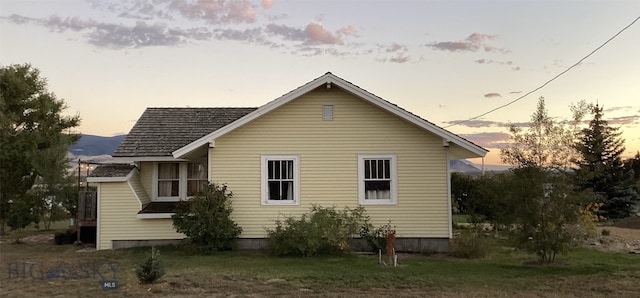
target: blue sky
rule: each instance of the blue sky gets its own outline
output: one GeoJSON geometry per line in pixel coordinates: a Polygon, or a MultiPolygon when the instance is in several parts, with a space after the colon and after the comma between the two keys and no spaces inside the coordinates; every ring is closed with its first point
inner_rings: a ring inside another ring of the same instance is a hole
{"type": "MultiPolygon", "coordinates": [[[[440,126],[473,117],[510,101],[537,87],[575,63],[640,16],[640,1],[258,1],[131,0],[127,1],[0,1],[0,64],[5,65],[27,62],[40,69],[49,82],[49,89],[67,102],[70,114],[80,113],[82,121],[79,132],[106,136],[127,133],[146,107],[185,107],[259,106],[329,71],[440,126]]],[[[539,97],[545,97],[550,115],[562,120],[570,116],[569,105],[582,100],[604,105],[606,119],[622,130],[627,149],[624,156],[631,156],[640,149],[640,31],[639,21],[577,67],[540,90],[510,106],[476,120],[447,128],[491,150],[486,163],[498,163],[497,148],[507,140],[507,125],[528,122],[539,97]]]]}

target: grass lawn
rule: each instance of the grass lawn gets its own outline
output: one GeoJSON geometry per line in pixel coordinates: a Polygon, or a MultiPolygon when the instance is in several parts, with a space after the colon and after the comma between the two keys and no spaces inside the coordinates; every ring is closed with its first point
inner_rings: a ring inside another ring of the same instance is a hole
{"type": "Polygon", "coordinates": [[[442,255],[400,255],[398,268],[379,267],[376,255],[350,255],[339,257],[299,258],[275,258],[258,251],[227,252],[211,256],[196,256],[176,247],[160,247],[160,254],[167,273],[157,284],[139,285],[135,276],[135,267],[145,259],[150,249],[144,248],[110,251],[76,252],[78,247],[70,245],[59,246],[48,244],[11,244],[12,237],[3,237],[0,246],[0,295],[10,297],[91,297],[96,296],[119,297],[249,296],[254,297],[277,296],[309,297],[340,296],[366,297],[373,296],[415,297],[428,296],[466,296],[477,297],[516,296],[520,297],[599,296],[638,297],[640,293],[640,255],[601,252],[582,248],[562,257],[564,264],[550,266],[530,265],[525,262],[535,257],[512,250],[499,241],[493,244],[492,254],[488,258],[477,260],[457,259],[442,255]],[[117,280],[118,290],[101,290],[99,280],[117,280]]]}

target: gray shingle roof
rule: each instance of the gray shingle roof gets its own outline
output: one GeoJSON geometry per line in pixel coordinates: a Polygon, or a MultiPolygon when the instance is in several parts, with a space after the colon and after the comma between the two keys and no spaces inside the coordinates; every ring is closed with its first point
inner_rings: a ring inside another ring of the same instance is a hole
{"type": "Polygon", "coordinates": [[[219,129],[256,110],[256,108],[147,108],[138,120],[127,136],[113,154],[114,157],[171,156],[172,152],[214,131],[219,129]]]}
{"type": "Polygon", "coordinates": [[[103,164],[105,165],[100,165],[90,173],[89,177],[110,177],[114,178],[119,177],[126,177],[135,167],[134,165],[126,164],[103,164]]]}

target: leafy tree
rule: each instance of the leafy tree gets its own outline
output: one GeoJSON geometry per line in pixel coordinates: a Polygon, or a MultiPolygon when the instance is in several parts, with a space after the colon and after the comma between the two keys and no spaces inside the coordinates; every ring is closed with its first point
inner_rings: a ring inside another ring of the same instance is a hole
{"type": "Polygon", "coordinates": [[[511,217],[499,217],[506,223],[512,221],[514,229],[513,238],[518,246],[536,254],[546,263],[554,262],[557,253],[563,253],[575,244],[582,234],[586,233],[586,229],[576,229],[583,221],[587,194],[576,192],[567,177],[572,160],[576,154],[574,144],[579,121],[587,105],[583,102],[578,106],[573,108],[574,116],[573,126],[569,126],[566,122],[557,122],[548,116],[543,98],[540,98],[537,109],[531,117],[531,123],[526,130],[512,126],[510,130],[512,143],[501,151],[501,158],[504,162],[514,165],[515,169],[498,185],[504,194],[498,199],[499,207],[511,211],[511,217]]]}
{"type": "Polygon", "coordinates": [[[510,190],[505,200],[511,204],[510,209],[515,215],[513,238],[518,246],[539,256],[543,263],[554,263],[557,254],[565,253],[587,234],[589,226],[580,226],[584,219],[583,215],[588,198],[588,194],[575,192],[567,173],[556,171],[552,171],[538,167],[525,167],[513,170],[513,177],[508,186],[510,190]]]}
{"type": "Polygon", "coordinates": [[[13,65],[0,68],[0,165],[0,234],[4,234],[4,225],[8,224],[11,228],[21,228],[38,218],[31,214],[38,206],[38,201],[28,199],[27,193],[33,186],[37,177],[45,176],[45,183],[53,185],[67,166],[64,162],[67,146],[77,140],[79,136],[66,133],[69,129],[79,125],[79,116],[63,116],[62,113],[67,107],[64,100],[56,98],[55,94],[47,90],[46,80],[40,76],[39,70],[27,64],[22,65],[13,65]],[[10,218],[23,218],[17,222],[10,218]]]}
{"type": "Polygon", "coordinates": [[[513,125],[510,126],[509,131],[511,134],[511,141],[510,145],[500,149],[502,162],[513,165],[516,167],[538,167],[562,169],[568,169],[571,165],[571,161],[577,157],[577,153],[573,145],[575,141],[576,133],[578,129],[578,125],[589,106],[583,101],[570,107],[574,118],[569,122],[565,121],[559,122],[549,116],[546,107],[544,98],[541,97],[538,102],[536,111],[532,114],[530,126],[526,129],[513,125]]]}
{"type": "Polygon", "coordinates": [[[231,204],[232,192],[229,192],[226,185],[210,184],[207,188],[188,201],[180,201],[177,206],[176,212],[172,217],[173,225],[177,232],[186,234],[185,244],[191,245],[202,253],[208,254],[218,251],[230,250],[234,248],[234,242],[243,230],[230,218],[232,210],[231,204]]]}
{"type": "Polygon", "coordinates": [[[578,167],[577,173],[578,185],[579,189],[592,189],[596,196],[597,200],[604,204],[600,209],[607,218],[620,218],[629,216],[633,209],[635,203],[638,199],[638,194],[634,186],[634,173],[625,169],[621,156],[625,149],[619,128],[609,126],[608,122],[603,119],[603,107],[596,105],[592,110],[594,118],[589,122],[589,126],[581,131],[581,139],[574,145],[581,157],[574,161],[578,167]]]}

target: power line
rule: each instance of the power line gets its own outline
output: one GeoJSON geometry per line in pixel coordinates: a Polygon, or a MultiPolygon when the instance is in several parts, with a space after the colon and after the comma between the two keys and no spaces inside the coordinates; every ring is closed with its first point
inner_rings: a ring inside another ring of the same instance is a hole
{"type": "Polygon", "coordinates": [[[515,99],[505,104],[495,108],[477,116],[470,118],[466,120],[459,121],[442,128],[447,128],[453,126],[465,123],[479,118],[506,107],[516,102],[537,91],[543,88],[550,83],[566,73],[580,64],[585,60],[602,48],[639,20],[640,16],[623,28],[618,32],[606,41],[580,60],[538,87],[515,99]]]}

